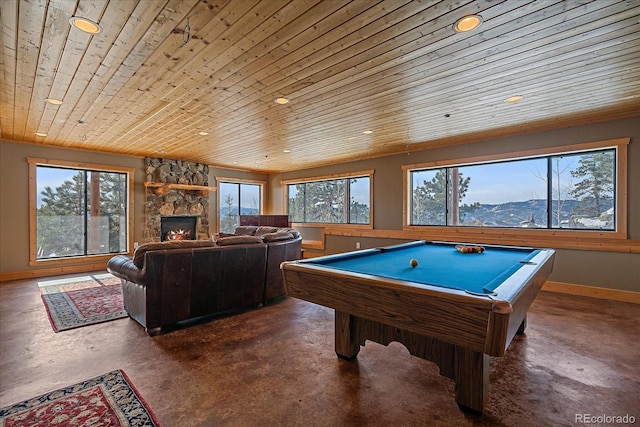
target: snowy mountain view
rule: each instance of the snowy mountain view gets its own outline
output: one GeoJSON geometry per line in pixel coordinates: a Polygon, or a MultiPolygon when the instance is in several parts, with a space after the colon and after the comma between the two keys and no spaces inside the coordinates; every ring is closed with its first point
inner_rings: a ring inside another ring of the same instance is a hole
{"type": "MultiPolygon", "coordinates": [[[[500,204],[480,204],[478,208],[470,213],[461,214],[461,225],[472,226],[507,227],[536,228],[547,228],[547,207],[546,200],[539,199],[520,202],[511,202],[500,204]]],[[[566,228],[615,229],[613,201],[606,201],[605,210],[601,215],[593,216],[572,214],[580,203],[575,200],[567,200],[562,202],[562,209],[560,215],[560,228],[566,228]]],[[[552,219],[552,228],[558,228],[556,201],[554,202],[552,219]]]]}

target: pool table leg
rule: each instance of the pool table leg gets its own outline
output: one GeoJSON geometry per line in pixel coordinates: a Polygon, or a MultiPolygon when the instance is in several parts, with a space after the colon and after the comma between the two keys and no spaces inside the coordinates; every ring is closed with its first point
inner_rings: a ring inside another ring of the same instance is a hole
{"type": "Polygon", "coordinates": [[[463,347],[455,346],[455,369],[454,373],[455,391],[455,398],[458,405],[465,409],[482,414],[489,391],[490,356],[480,352],[473,351],[463,347]]]}
{"type": "Polygon", "coordinates": [[[336,310],[335,313],[335,350],[338,357],[347,360],[352,360],[356,358],[361,346],[355,336],[355,329],[352,324],[353,320],[350,314],[336,310]]]}
{"type": "Polygon", "coordinates": [[[524,334],[527,324],[527,317],[525,314],[524,320],[523,318],[522,322],[517,331],[517,334],[520,335],[524,334]]]}
{"type": "Polygon", "coordinates": [[[476,413],[482,413],[489,393],[490,356],[464,347],[443,342],[439,340],[420,335],[388,325],[366,319],[335,310],[335,352],[340,359],[352,360],[356,358],[361,346],[367,339],[387,346],[392,341],[397,341],[403,344],[411,354],[437,364],[440,369],[440,374],[453,379],[455,383],[455,400],[462,409],[476,413]]]}

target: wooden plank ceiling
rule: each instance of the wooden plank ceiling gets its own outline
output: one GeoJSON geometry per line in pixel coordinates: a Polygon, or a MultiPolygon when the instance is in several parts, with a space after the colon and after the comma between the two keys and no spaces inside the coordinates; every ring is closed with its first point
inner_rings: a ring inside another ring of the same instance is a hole
{"type": "Polygon", "coordinates": [[[504,1],[428,0],[1,0],[0,129],[3,140],[134,155],[189,160],[219,166],[268,172],[284,171],[547,129],[640,115],[640,3],[636,0],[510,0],[504,1]],[[90,36],[68,25],[70,16],[83,16],[99,23],[103,32],[90,36]],[[484,23],[469,33],[457,33],[451,29],[456,20],[467,14],[480,14],[484,23]],[[520,102],[506,104],[505,97],[523,95],[520,102]],[[275,104],[277,96],[290,98],[288,105],[275,104]],[[47,104],[46,98],[61,99],[62,105],[47,104]]]}

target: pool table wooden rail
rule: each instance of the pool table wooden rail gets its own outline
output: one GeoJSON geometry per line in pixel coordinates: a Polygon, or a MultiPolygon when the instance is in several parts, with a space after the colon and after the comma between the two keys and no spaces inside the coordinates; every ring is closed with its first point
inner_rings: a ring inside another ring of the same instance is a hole
{"type": "Polygon", "coordinates": [[[320,266],[293,263],[283,263],[285,278],[285,288],[288,295],[360,317],[376,321],[419,334],[443,339],[457,337],[454,343],[465,344],[479,351],[484,351],[488,316],[495,302],[487,298],[465,295],[459,292],[448,292],[441,293],[423,286],[391,279],[382,284],[366,275],[356,273],[348,274],[332,271],[321,272],[328,269],[320,266]]]}

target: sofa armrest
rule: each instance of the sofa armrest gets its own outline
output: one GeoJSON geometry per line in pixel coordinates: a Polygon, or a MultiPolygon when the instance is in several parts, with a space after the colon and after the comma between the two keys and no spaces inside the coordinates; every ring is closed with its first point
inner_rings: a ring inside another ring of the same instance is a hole
{"type": "Polygon", "coordinates": [[[283,274],[280,267],[282,262],[296,260],[301,258],[301,246],[302,238],[299,236],[285,240],[275,240],[267,243],[267,262],[264,303],[266,304],[271,300],[287,295],[284,285],[283,274]]]}
{"type": "Polygon", "coordinates": [[[124,255],[116,255],[109,260],[107,264],[107,271],[119,278],[139,284],[144,284],[144,271],[135,265],[131,257],[124,255]]]}

